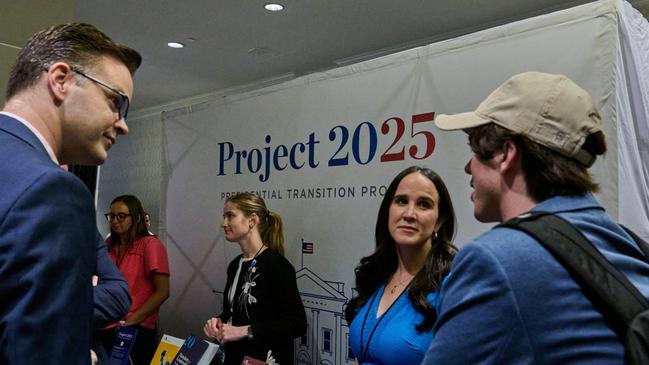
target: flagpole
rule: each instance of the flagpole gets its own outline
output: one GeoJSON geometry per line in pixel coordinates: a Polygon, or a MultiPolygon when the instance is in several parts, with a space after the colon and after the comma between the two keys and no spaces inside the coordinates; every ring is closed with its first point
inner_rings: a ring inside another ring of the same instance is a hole
{"type": "Polygon", "coordinates": [[[304,252],[304,241],[302,237],[301,240],[301,269],[304,268],[303,264],[304,252]]]}

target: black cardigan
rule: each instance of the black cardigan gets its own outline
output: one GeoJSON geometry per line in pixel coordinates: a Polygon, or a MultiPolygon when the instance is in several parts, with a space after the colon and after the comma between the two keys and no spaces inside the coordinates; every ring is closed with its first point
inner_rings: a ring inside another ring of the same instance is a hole
{"type": "Polygon", "coordinates": [[[286,258],[271,249],[265,249],[254,260],[243,262],[233,301],[232,308],[228,299],[228,294],[242,255],[238,256],[228,265],[227,280],[224,292],[223,313],[219,316],[224,322],[230,319],[234,326],[251,325],[253,336],[252,340],[245,339],[225,344],[225,364],[239,365],[245,355],[265,361],[268,350],[272,350],[272,355],[280,365],[294,364],[293,344],[295,338],[305,335],[307,326],[305,310],[297,286],[294,268],[286,258]],[[254,282],[254,286],[249,285],[249,293],[241,295],[246,282],[254,282]]]}

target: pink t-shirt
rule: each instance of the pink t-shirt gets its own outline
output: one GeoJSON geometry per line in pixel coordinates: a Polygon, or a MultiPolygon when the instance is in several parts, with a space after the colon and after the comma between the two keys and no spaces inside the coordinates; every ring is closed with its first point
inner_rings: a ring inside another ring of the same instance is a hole
{"type": "MultiPolygon", "coordinates": [[[[119,245],[114,245],[109,251],[110,255],[127,282],[132,300],[132,304],[128,312],[128,316],[141,307],[154,291],[154,287],[152,279],[152,274],[170,274],[167,251],[161,241],[155,236],[145,236],[135,241],[131,247],[126,251],[122,260],[118,260],[118,253],[119,245]]],[[[140,323],[142,327],[153,329],[155,328],[159,310],[157,308],[150,316],[140,323]]]]}

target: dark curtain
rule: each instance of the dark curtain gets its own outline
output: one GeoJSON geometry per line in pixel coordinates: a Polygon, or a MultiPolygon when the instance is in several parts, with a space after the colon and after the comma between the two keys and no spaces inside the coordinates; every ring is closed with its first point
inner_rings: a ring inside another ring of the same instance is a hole
{"type": "Polygon", "coordinates": [[[87,187],[93,197],[94,197],[96,184],[97,174],[97,166],[90,166],[70,165],[68,170],[81,179],[87,187]]]}

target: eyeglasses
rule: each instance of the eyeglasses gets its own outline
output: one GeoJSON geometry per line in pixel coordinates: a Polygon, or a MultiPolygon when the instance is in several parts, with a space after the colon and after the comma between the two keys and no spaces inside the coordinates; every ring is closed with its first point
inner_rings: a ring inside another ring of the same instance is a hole
{"type": "Polygon", "coordinates": [[[130,214],[122,213],[112,214],[114,213],[106,213],[104,215],[108,222],[110,222],[115,219],[120,222],[123,222],[126,218],[131,216],[130,214]]]}
{"type": "Polygon", "coordinates": [[[114,101],[115,107],[117,108],[118,112],[119,119],[126,119],[130,103],[128,96],[121,91],[93,77],[88,75],[72,66],[72,71],[100,85],[108,89],[118,95],[120,98],[114,101]]]}

